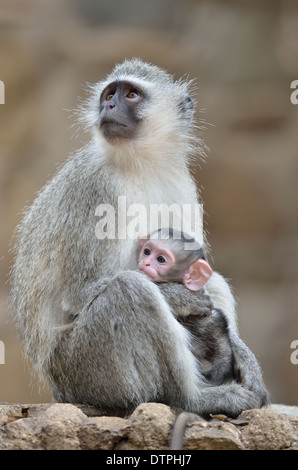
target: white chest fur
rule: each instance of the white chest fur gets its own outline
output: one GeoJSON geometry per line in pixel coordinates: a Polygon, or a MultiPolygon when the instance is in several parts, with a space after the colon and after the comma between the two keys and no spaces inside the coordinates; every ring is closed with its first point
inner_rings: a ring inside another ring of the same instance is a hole
{"type": "Polygon", "coordinates": [[[170,227],[186,233],[196,238],[201,244],[203,240],[203,230],[202,209],[198,202],[195,185],[189,175],[183,175],[176,184],[172,184],[173,179],[163,179],[161,182],[159,178],[147,180],[144,179],[136,184],[131,180],[122,186],[123,193],[118,197],[117,222],[116,235],[121,245],[121,265],[126,268],[130,267],[134,267],[136,257],[131,255],[135,252],[136,240],[147,235],[161,227],[165,228],[170,227]]]}

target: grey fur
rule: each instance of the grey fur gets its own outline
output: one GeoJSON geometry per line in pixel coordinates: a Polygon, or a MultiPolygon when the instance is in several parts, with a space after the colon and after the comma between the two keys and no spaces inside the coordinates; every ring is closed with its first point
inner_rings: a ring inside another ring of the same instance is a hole
{"type": "MultiPolygon", "coordinates": [[[[191,203],[197,201],[196,189],[188,170],[189,158],[195,143],[190,107],[180,105],[189,89],[187,82],[176,82],[162,70],[134,59],[118,66],[108,79],[95,85],[82,116],[85,126],[92,129],[92,138],[89,144],[73,156],[41,191],[27,212],[19,228],[16,259],[12,275],[12,297],[18,326],[24,345],[38,375],[46,377],[50,383],[55,401],[89,403],[108,410],[122,409],[129,411],[143,401],[157,401],[198,413],[225,413],[237,416],[243,409],[261,406],[266,395],[259,367],[253,355],[243,344],[235,332],[233,339],[244,386],[235,383],[212,387],[207,387],[191,350],[189,333],[175,318],[157,286],[135,270],[136,240],[98,240],[95,236],[96,215],[95,210],[99,204],[108,203],[117,208],[117,196],[125,194],[128,202],[157,203],[191,203]],[[98,110],[100,94],[110,81],[127,80],[137,82],[151,97],[142,109],[143,129],[136,141],[115,146],[105,141],[98,131],[98,110]]],[[[230,323],[234,323],[233,300],[226,282],[218,275],[208,288],[216,304],[224,304],[230,323]]]]}
{"type": "Polygon", "coordinates": [[[237,379],[236,374],[234,356],[231,345],[229,327],[225,316],[221,310],[215,309],[209,297],[203,288],[197,291],[191,291],[181,284],[168,282],[158,284],[159,288],[166,299],[179,323],[185,327],[191,334],[191,350],[198,361],[201,373],[211,385],[219,385],[226,382],[230,382],[237,379]]]}

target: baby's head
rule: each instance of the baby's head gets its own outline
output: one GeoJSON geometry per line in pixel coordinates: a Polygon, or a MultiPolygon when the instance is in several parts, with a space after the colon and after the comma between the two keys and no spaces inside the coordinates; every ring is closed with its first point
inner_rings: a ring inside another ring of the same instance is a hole
{"type": "Polygon", "coordinates": [[[174,229],[160,229],[139,241],[139,248],[138,269],[155,282],[182,282],[189,290],[198,290],[202,288],[211,276],[213,271],[208,263],[205,259],[202,247],[192,238],[174,229]]]}

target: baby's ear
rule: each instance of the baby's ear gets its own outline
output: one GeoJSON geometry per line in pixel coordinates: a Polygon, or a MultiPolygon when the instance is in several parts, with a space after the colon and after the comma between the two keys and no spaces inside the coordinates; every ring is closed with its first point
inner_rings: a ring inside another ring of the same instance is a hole
{"type": "Polygon", "coordinates": [[[195,291],[200,289],[204,286],[211,276],[213,272],[209,264],[205,260],[199,259],[192,263],[184,275],[182,282],[189,290],[195,291]]]}

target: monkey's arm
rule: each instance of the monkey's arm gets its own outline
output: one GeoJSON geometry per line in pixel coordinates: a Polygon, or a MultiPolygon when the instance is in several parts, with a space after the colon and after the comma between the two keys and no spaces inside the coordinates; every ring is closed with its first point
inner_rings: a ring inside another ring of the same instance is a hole
{"type": "Polygon", "coordinates": [[[183,284],[175,282],[168,282],[166,283],[157,283],[159,289],[165,298],[168,304],[171,308],[176,317],[186,317],[190,315],[197,315],[201,317],[204,317],[211,314],[213,308],[213,304],[209,296],[203,288],[197,291],[189,291],[183,284]]]}

